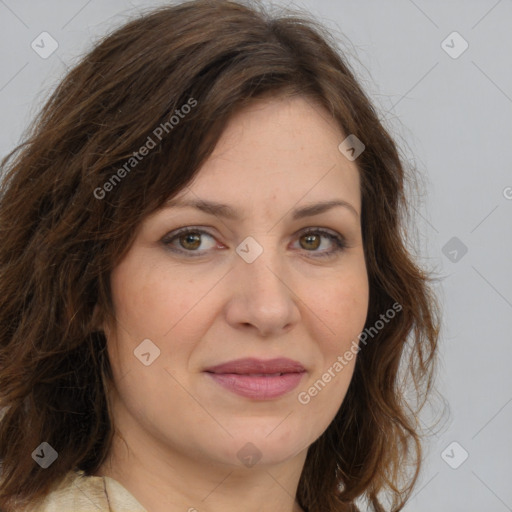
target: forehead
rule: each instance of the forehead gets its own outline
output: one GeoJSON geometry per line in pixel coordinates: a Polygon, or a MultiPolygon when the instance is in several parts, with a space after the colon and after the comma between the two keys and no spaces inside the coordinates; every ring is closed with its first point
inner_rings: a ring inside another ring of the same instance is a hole
{"type": "Polygon", "coordinates": [[[359,171],[355,163],[347,159],[340,153],[338,146],[345,137],[338,125],[326,110],[310,100],[302,97],[265,99],[237,112],[230,120],[211,155],[203,165],[190,185],[174,199],[200,200],[208,198],[235,206],[243,212],[250,204],[257,208],[270,208],[274,205],[306,203],[336,199],[348,201],[359,214],[361,205],[360,200],[359,171]]]}

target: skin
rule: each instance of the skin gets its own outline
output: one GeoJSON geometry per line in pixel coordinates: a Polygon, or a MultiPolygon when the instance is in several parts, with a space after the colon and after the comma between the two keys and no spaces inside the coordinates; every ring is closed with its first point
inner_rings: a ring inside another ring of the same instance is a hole
{"type": "Polygon", "coordinates": [[[191,185],[180,192],[179,197],[219,201],[242,210],[242,219],[232,221],[191,208],[158,210],[140,225],[132,248],[110,276],[117,324],[103,323],[115,384],[108,394],[117,431],[109,456],[96,474],[114,477],[150,512],[192,511],[300,512],[295,496],[309,446],[327,429],[344,399],[355,365],[355,356],[307,405],[298,402],[298,393],[309,389],[350,347],[364,327],[367,314],[369,293],[360,222],[361,206],[359,174],[355,163],[345,158],[337,148],[345,136],[325,110],[303,97],[265,99],[233,116],[218,145],[191,185]],[[301,362],[308,371],[298,387],[281,397],[263,401],[242,397],[222,388],[203,371],[208,367],[242,357],[287,357],[301,362]],[[299,206],[332,199],[343,199],[355,208],[337,207],[312,217],[291,221],[291,211],[299,206]],[[318,232],[311,242],[301,230],[323,228],[344,235],[348,247],[326,258],[314,256],[336,248],[336,244],[318,232]],[[186,226],[207,230],[210,235],[201,235],[198,241],[183,236],[169,243],[184,255],[173,253],[162,241],[169,233],[186,226]],[[146,367],[133,353],[143,339],[149,339],[160,349],[160,356],[146,367]],[[248,235],[254,238],[264,251],[250,264],[234,251],[248,235]],[[252,468],[244,465],[236,454],[249,441],[255,446],[260,459],[252,468]],[[186,257],[195,250],[201,257],[186,257]]]}

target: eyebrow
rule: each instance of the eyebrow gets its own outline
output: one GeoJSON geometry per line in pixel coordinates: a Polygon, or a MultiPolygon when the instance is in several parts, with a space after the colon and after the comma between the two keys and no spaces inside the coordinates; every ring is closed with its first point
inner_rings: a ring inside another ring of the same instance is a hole
{"type": "MultiPolygon", "coordinates": [[[[226,218],[232,220],[239,220],[241,216],[240,212],[236,209],[228,205],[212,201],[196,199],[173,199],[166,202],[166,208],[183,208],[192,207],[209,214],[226,218]]],[[[296,220],[321,214],[335,207],[343,207],[351,211],[359,219],[359,213],[351,204],[343,200],[337,199],[313,203],[293,210],[292,216],[292,220],[296,220]]]]}

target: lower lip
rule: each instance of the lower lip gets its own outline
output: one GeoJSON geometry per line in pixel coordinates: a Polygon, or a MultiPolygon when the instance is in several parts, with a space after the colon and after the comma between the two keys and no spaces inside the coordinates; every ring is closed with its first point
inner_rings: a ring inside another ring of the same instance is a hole
{"type": "Polygon", "coordinates": [[[298,386],[305,372],[295,373],[286,373],[280,376],[258,376],[235,374],[224,374],[207,372],[217,383],[229,390],[239,395],[249,398],[261,400],[266,400],[279,397],[289,392],[298,386]]]}

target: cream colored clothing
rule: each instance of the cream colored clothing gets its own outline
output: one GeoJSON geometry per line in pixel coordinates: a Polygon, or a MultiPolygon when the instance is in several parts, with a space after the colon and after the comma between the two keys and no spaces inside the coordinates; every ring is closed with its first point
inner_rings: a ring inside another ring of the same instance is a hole
{"type": "Polygon", "coordinates": [[[71,471],[60,485],[51,492],[39,506],[26,509],[22,512],[148,512],[118,481],[109,477],[87,476],[81,471],[71,471]]]}

